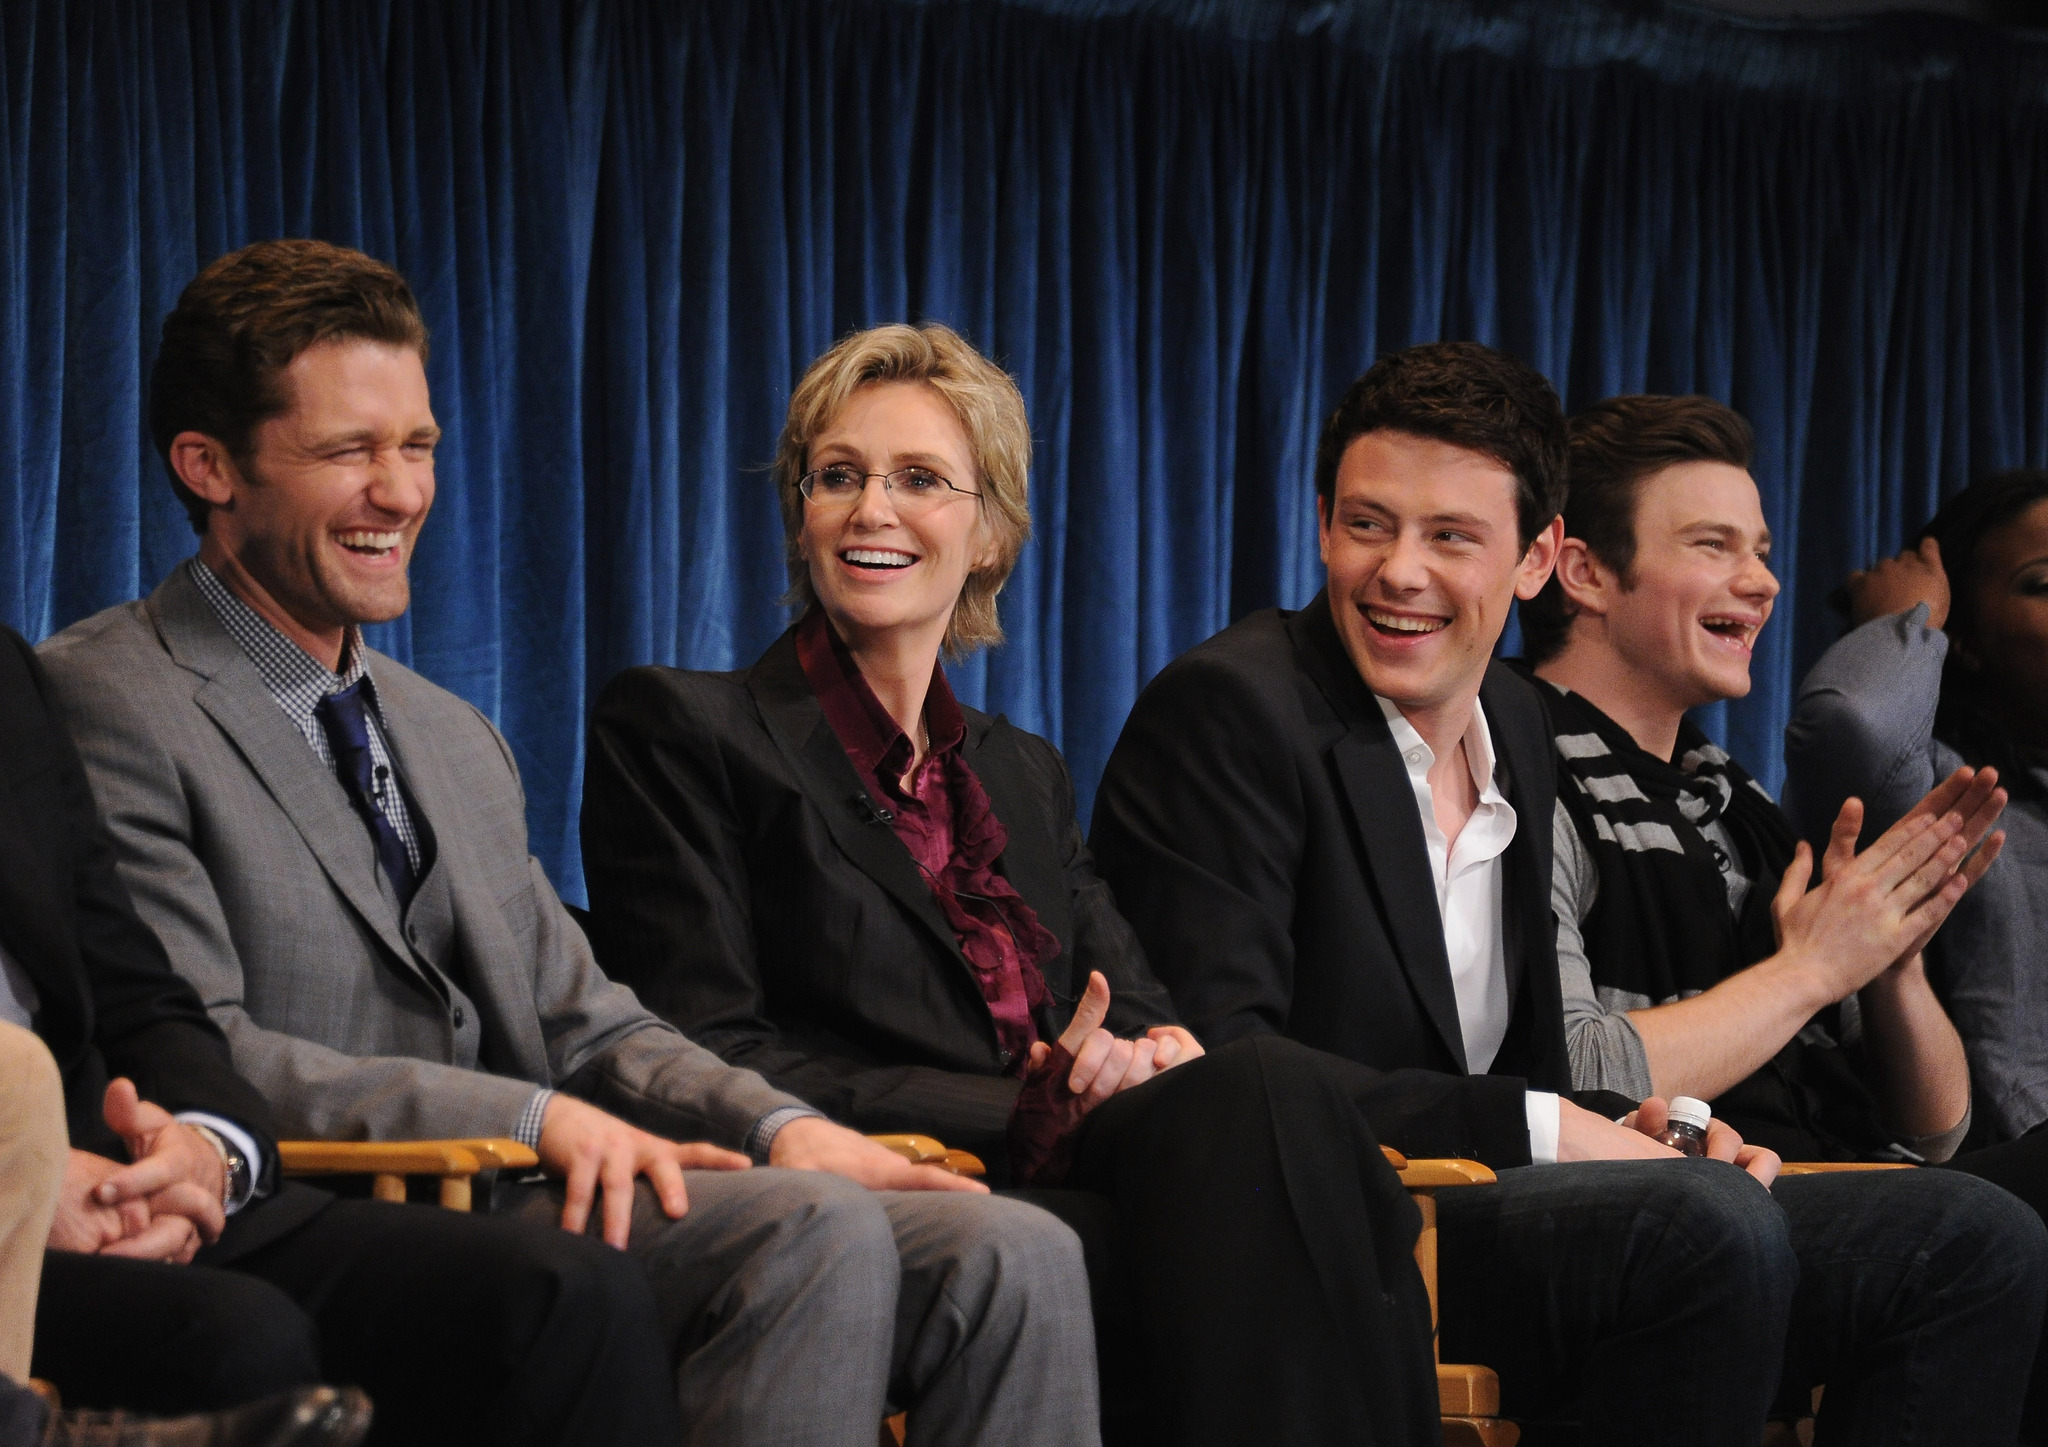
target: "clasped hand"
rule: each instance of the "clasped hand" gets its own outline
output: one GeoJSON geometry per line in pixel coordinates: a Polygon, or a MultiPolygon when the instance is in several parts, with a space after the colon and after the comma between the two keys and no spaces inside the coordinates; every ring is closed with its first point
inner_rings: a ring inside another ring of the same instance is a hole
{"type": "MultiPolygon", "coordinates": [[[[1192,1033],[1179,1025],[1151,1027],[1141,1039],[1119,1039],[1103,1028],[1111,1001],[1111,990],[1103,973],[1091,972],[1085,991],[1066,1030],[1058,1038],[1075,1060],[1068,1078],[1069,1088],[1082,1098],[1084,1114],[1117,1093],[1140,1084],[1175,1065],[1199,1058],[1205,1051],[1192,1033]]],[[[1042,1040],[1032,1045],[1028,1064],[1035,1069],[1049,1057],[1052,1048],[1042,1040]]]]}
{"type": "Polygon", "coordinates": [[[122,1138],[131,1159],[128,1165],[76,1148],[70,1152],[48,1243],[51,1249],[184,1264],[204,1245],[217,1240],[225,1224],[222,1165],[218,1152],[197,1133],[158,1106],[141,1100],[133,1082],[120,1077],[109,1084],[102,1109],[108,1125],[122,1138]]]}

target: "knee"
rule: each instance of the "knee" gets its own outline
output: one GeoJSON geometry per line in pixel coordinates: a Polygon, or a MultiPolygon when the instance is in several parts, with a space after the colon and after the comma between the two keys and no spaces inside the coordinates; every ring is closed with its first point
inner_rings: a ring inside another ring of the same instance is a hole
{"type": "Polygon", "coordinates": [[[1991,1290],[2039,1298],[2048,1293],[2048,1230],[2037,1212],[2001,1186],[1947,1169],[1888,1173],[1899,1218],[1921,1220],[1924,1244],[1919,1254],[1936,1279],[1957,1283],[1974,1277],[1991,1290]]]}
{"type": "Polygon", "coordinates": [[[1069,1226],[1038,1206],[1001,1197],[962,1197],[952,1205],[943,1254],[944,1296],[975,1314],[1041,1318],[1073,1316],[1082,1327],[1089,1321],[1091,1293],[1081,1240],[1069,1226]]]}
{"type": "Polygon", "coordinates": [[[558,1231],[535,1231],[520,1241],[518,1251],[503,1253],[490,1270],[497,1300],[492,1318],[513,1359],[537,1342],[551,1342],[550,1350],[599,1349],[623,1329],[657,1331],[658,1315],[646,1273],[637,1259],[591,1238],[558,1231]]]}
{"type": "Polygon", "coordinates": [[[166,1355],[198,1374],[191,1387],[192,1400],[218,1407],[235,1405],[322,1380],[317,1325],[288,1295],[270,1283],[231,1272],[218,1272],[218,1284],[188,1309],[167,1336],[166,1355]]]}
{"type": "Polygon", "coordinates": [[[758,1208],[772,1235],[764,1249],[787,1262],[804,1265],[813,1273],[855,1274],[874,1278],[892,1291],[900,1270],[892,1228],[881,1203],[872,1191],[844,1177],[817,1171],[777,1171],[772,1186],[758,1199],[758,1208]]]}
{"type": "Polygon", "coordinates": [[[1690,1271],[1706,1289],[1716,1290],[1731,1300],[1788,1311],[1799,1277],[1798,1262],[1786,1216],[1765,1188],[1746,1173],[1729,1164],[1709,1159],[1654,1164],[1645,1176],[1636,1229],[1637,1239],[1669,1268],[1690,1271]]]}
{"type": "Polygon", "coordinates": [[[61,1164],[67,1144],[67,1127],[61,1078],[55,1062],[41,1039],[31,1031],[0,1021],[0,1115],[0,1146],[4,1146],[13,1175],[15,1158],[48,1158],[61,1164]]]}

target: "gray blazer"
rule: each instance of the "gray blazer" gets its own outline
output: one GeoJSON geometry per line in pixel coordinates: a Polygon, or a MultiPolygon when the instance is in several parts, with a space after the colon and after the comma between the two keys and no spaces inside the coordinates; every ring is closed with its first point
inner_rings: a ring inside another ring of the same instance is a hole
{"type": "Polygon", "coordinates": [[[181,564],[147,600],[111,608],[46,641],[39,651],[119,850],[119,870],[139,909],[228,1036],[237,1066],[268,1098],[287,1137],[382,1139],[510,1134],[538,1085],[565,1087],[665,1136],[738,1146],[759,1116],[798,1101],[692,1043],[605,976],[527,847],[523,792],[507,744],[477,709],[388,658],[368,655],[398,770],[437,839],[437,885],[466,989],[450,989],[409,945],[368,835],[333,773],[307,745],[181,564]]]}

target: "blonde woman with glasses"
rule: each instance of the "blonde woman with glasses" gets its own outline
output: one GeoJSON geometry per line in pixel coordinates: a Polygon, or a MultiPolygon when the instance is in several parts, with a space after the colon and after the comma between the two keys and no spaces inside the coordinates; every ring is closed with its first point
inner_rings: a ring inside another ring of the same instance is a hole
{"type": "Polygon", "coordinates": [[[1029,426],[1016,384],[947,327],[891,325],[851,335],[813,363],[794,390],[775,463],[797,621],[751,669],[725,675],[644,666],[606,688],[593,724],[581,829],[596,943],[607,968],[697,1040],[857,1130],[927,1132],[986,1158],[993,1182],[1075,1226],[1087,1251],[1103,1370],[1105,1438],[1113,1442],[1436,1441],[1438,1431],[1427,1302],[1410,1256],[1416,1218],[1355,1109],[1341,1063],[1275,1038],[1208,1053],[1184,1027],[1091,862],[1064,762],[1051,743],[956,701],[939,661],[1001,642],[997,597],[1028,536],[1029,426]]]}

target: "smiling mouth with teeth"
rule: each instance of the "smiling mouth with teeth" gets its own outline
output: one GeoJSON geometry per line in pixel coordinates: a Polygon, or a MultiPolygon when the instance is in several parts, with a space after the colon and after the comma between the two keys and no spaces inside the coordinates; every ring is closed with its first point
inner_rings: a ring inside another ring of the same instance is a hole
{"type": "Polygon", "coordinates": [[[356,530],[337,535],[337,541],[345,549],[361,556],[376,558],[386,557],[399,547],[403,539],[402,533],[395,531],[356,530]]]}
{"type": "Polygon", "coordinates": [[[1422,635],[1437,632],[1448,626],[1448,619],[1419,617],[1388,613],[1373,609],[1363,609],[1364,616],[1375,629],[1384,633],[1408,636],[1422,635]]]}
{"type": "Polygon", "coordinates": [[[1711,616],[1700,619],[1701,626],[1716,637],[1739,646],[1746,652],[1750,650],[1755,636],[1761,626],[1744,620],[1719,616],[1711,616]]]}
{"type": "Polygon", "coordinates": [[[867,549],[847,549],[840,554],[842,559],[855,567],[877,570],[898,570],[912,565],[916,560],[915,556],[891,550],[867,549]]]}

